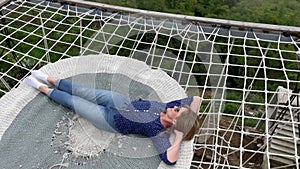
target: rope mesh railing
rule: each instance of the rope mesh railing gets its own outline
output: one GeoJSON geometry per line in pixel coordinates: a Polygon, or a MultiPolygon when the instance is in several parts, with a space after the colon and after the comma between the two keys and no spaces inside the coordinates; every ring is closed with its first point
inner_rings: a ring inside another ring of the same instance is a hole
{"type": "Polygon", "coordinates": [[[262,166],[268,168],[286,166],[292,164],[295,168],[299,168],[298,144],[299,140],[298,129],[299,104],[295,104],[288,98],[295,97],[298,103],[299,92],[292,92],[298,84],[299,64],[297,53],[299,50],[299,29],[292,27],[271,26],[264,31],[259,24],[239,23],[224,25],[224,23],[234,23],[229,21],[220,20],[220,24],[216,24],[218,20],[206,20],[186,17],[172,16],[168,14],[145,12],[140,10],[133,11],[119,10],[105,5],[91,6],[97,3],[77,1],[57,2],[33,0],[35,1],[10,1],[0,7],[0,27],[0,97],[17,87],[24,78],[29,75],[31,70],[40,68],[44,65],[63,59],[76,56],[85,57],[91,54],[108,54],[128,57],[144,61],[154,69],[160,69],[166,72],[177,81],[185,90],[188,95],[198,95],[204,98],[200,113],[206,116],[206,123],[195,140],[194,149],[195,153],[191,168],[258,168],[262,166]],[[281,118],[274,109],[285,109],[287,115],[281,118]],[[282,150],[290,146],[292,151],[287,153],[282,150]],[[278,99],[271,103],[273,97],[278,99]],[[275,124],[277,129],[271,129],[275,124]],[[261,123],[260,127],[256,127],[258,123],[261,123]]]}

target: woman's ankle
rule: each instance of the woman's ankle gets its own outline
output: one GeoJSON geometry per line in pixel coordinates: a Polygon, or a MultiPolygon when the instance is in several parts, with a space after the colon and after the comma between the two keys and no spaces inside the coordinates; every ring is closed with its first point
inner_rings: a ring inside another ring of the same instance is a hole
{"type": "Polygon", "coordinates": [[[44,85],[41,86],[37,89],[40,89],[38,90],[47,95],[48,95],[48,94],[51,89],[48,87],[44,85]]]}
{"type": "Polygon", "coordinates": [[[56,78],[52,77],[48,77],[47,80],[49,83],[55,86],[56,86],[57,80],[56,78]]]}

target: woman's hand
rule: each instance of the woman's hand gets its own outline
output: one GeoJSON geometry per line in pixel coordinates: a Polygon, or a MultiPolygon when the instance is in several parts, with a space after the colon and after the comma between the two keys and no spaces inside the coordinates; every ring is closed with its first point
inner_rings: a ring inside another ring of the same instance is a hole
{"type": "Polygon", "coordinates": [[[176,140],[178,136],[178,140],[180,138],[183,138],[184,134],[184,133],[176,129],[175,128],[174,132],[176,136],[176,140]]]}

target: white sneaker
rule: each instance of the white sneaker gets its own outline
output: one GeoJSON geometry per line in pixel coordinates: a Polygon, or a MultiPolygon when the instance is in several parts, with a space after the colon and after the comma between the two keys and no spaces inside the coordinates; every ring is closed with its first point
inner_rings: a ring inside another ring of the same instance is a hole
{"type": "Polygon", "coordinates": [[[47,79],[49,76],[41,71],[39,70],[34,70],[31,72],[33,76],[43,82],[43,83],[48,85],[49,87],[51,85],[48,81],[47,79]]]}
{"type": "Polygon", "coordinates": [[[35,78],[31,75],[29,76],[26,78],[25,77],[25,82],[30,86],[35,87],[33,88],[39,89],[39,87],[43,85],[46,86],[48,86],[46,84],[42,83],[35,78]]]}

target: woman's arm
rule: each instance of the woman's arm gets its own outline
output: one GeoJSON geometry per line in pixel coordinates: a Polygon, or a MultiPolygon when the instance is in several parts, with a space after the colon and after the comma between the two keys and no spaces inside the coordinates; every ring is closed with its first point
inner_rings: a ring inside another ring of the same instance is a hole
{"type": "Polygon", "coordinates": [[[202,98],[198,96],[193,96],[193,100],[190,105],[191,110],[197,113],[199,112],[200,107],[202,100],[202,98]]]}
{"type": "Polygon", "coordinates": [[[196,114],[199,110],[200,105],[202,101],[202,98],[198,96],[190,96],[192,97],[187,97],[182,99],[176,100],[166,103],[166,109],[168,108],[172,108],[176,106],[177,107],[187,106],[191,107],[192,111],[196,112],[196,114]]]}
{"type": "Polygon", "coordinates": [[[170,162],[167,155],[167,150],[172,146],[169,140],[169,134],[165,133],[161,133],[156,136],[152,137],[149,138],[151,138],[156,149],[162,161],[163,161],[168,165],[174,165],[177,163],[175,162],[170,162]]]}
{"type": "Polygon", "coordinates": [[[175,140],[171,147],[170,146],[167,150],[167,159],[172,163],[176,162],[178,160],[180,148],[183,137],[183,133],[177,130],[174,130],[175,134],[175,140]]]}

